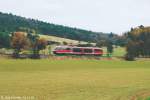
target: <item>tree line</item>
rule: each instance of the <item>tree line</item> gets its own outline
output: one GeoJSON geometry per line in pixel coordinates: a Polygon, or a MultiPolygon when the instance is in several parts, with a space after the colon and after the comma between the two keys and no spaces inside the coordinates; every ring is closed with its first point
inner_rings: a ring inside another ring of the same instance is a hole
{"type": "Polygon", "coordinates": [[[123,35],[127,38],[126,52],[127,50],[126,59],[129,60],[133,60],[137,57],[145,57],[147,58],[148,57],[149,59],[150,55],[150,27],[144,27],[143,25],[140,26],[135,28],[131,28],[131,30],[123,35]]]}
{"type": "Polygon", "coordinates": [[[25,28],[32,29],[36,31],[36,33],[47,35],[57,36],[59,37],[71,39],[75,40],[91,42],[96,42],[96,40],[103,39],[109,38],[108,37],[108,35],[101,32],[94,32],[86,30],[75,28],[73,28],[61,25],[58,25],[50,23],[37,20],[33,19],[27,18],[22,17],[11,14],[3,13],[0,12],[0,32],[5,32],[5,34],[8,34],[12,32],[19,31],[25,28]]]}
{"type": "Polygon", "coordinates": [[[12,32],[11,39],[11,46],[14,50],[13,57],[16,58],[20,58],[20,54],[19,53],[23,50],[31,50],[32,52],[30,56],[32,58],[36,58],[34,59],[39,58],[40,58],[40,56],[39,51],[46,48],[47,44],[47,42],[44,38],[40,38],[38,34],[34,33],[17,32],[14,32],[13,34],[12,32]]]}

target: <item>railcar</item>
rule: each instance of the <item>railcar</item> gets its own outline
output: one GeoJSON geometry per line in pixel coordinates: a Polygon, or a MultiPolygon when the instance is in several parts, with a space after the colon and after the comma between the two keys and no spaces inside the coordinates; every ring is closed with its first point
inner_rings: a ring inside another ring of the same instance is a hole
{"type": "Polygon", "coordinates": [[[103,50],[101,48],[95,47],[84,47],[70,46],[57,46],[53,51],[54,54],[57,55],[87,55],[102,56],[103,54],[103,50]]]}

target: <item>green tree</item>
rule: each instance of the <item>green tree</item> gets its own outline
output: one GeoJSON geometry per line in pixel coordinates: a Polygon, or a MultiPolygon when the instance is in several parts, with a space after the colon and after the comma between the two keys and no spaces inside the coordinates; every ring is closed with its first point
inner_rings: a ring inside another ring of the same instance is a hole
{"type": "Polygon", "coordinates": [[[108,54],[112,54],[113,52],[113,43],[111,41],[107,41],[107,52],[108,54]]]}
{"type": "Polygon", "coordinates": [[[10,37],[8,33],[6,32],[0,32],[0,48],[9,48],[10,46],[10,37]]]}
{"type": "Polygon", "coordinates": [[[137,47],[135,42],[131,40],[130,40],[127,45],[126,48],[127,54],[125,55],[125,59],[131,61],[135,60],[136,54],[137,51],[134,50],[138,50],[135,48],[137,47]]]}
{"type": "Polygon", "coordinates": [[[128,37],[127,35],[128,41],[126,48],[127,48],[127,52],[126,57],[128,58],[143,57],[150,57],[150,27],[145,27],[141,25],[142,26],[140,26],[136,28],[131,28],[133,29],[129,32],[128,33],[128,37]]]}
{"type": "Polygon", "coordinates": [[[105,44],[107,44],[105,40],[101,40],[97,42],[96,45],[98,47],[102,47],[107,45],[105,44]]]}
{"type": "Polygon", "coordinates": [[[45,49],[47,45],[47,41],[43,38],[40,38],[38,34],[33,33],[29,33],[28,36],[29,40],[30,38],[31,46],[33,53],[31,57],[35,59],[41,58],[40,57],[39,51],[45,49]]]}

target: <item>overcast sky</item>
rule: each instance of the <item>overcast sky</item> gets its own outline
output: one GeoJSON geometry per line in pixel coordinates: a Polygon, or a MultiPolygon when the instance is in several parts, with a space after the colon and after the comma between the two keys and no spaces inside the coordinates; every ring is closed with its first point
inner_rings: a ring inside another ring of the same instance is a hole
{"type": "Polygon", "coordinates": [[[120,34],[123,32],[128,31],[131,27],[135,27],[141,25],[149,26],[150,24],[150,0],[0,0],[0,11],[3,12],[11,13],[25,17],[29,18],[33,18],[41,20],[52,23],[64,25],[74,27],[90,30],[100,32],[114,32],[120,34]]]}

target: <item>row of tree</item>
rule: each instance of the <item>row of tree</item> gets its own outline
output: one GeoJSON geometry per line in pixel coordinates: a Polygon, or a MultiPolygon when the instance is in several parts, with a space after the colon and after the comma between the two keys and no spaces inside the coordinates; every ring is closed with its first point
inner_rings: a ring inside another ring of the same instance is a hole
{"type": "Polygon", "coordinates": [[[142,25],[136,28],[131,28],[131,31],[125,34],[125,35],[127,38],[128,43],[127,43],[126,47],[127,51],[126,58],[128,60],[134,60],[135,57],[150,57],[150,27],[145,27],[142,25]]]}
{"type": "Polygon", "coordinates": [[[41,38],[37,35],[39,34],[32,33],[18,32],[14,32],[13,34],[12,32],[11,41],[11,45],[14,50],[13,57],[18,58],[19,58],[20,55],[19,54],[22,50],[27,49],[28,49],[32,50],[31,57],[32,58],[40,58],[39,51],[46,48],[47,42],[44,38],[41,38]]]}
{"type": "Polygon", "coordinates": [[[40,33],[46,35],[56,36],[60,37],[67,38],[75,40],[91,42],[96,42],[96,40],[107,38],[108,38],[108,35],[103,33],[99,33],[86,30],[75,28],[68,27],[66,26],[53,24],[37,20],[31,19],[26,18],[18,16],[12,14],[2,13],[0,11],[0,32],[11,33],[11,32],[20,31],[20,29],[29,28],[29,29],[33,29],[37,32],[35,33],[40,33]]]}

